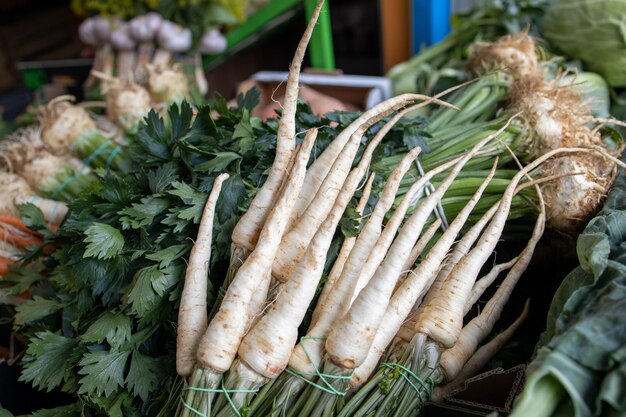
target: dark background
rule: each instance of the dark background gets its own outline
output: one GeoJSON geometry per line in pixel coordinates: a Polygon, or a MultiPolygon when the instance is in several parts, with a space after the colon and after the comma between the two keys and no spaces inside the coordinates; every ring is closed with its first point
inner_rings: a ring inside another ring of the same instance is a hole
{"type": "MultiPolygon", "coordinates": [[[[80,21],[70,10],[70,0],[1,0],[0,5],[0,107],[4,107],[4,117],[10,119],[20,114],[32,99],[29,87],[35,80],[26,78],[20,69],[42,63],[48,80],[66,84],[71,93],[80,95],[80,88],[72,88],[82,83],[89,70],[89,61],[84,59],[92,57],[92,50],[81,43],[76,32],[80,21]]],[[[331,14],[336,63],[337,68],[348,74],[381,75],[383,71],[381,58],[379,13],[377,0],[332,0],[331,5],[331,14]]],[[[248,47],[221,61],[219,65],[209,69],[207,73],[211,92],[216,91],[227,97],[234,97],[236,85],[258,71],[263,70],[286,71],[296,45],[305,27],[304,11],[299,9],[293,18],[275,27],[268,28],[248,47]]]]}

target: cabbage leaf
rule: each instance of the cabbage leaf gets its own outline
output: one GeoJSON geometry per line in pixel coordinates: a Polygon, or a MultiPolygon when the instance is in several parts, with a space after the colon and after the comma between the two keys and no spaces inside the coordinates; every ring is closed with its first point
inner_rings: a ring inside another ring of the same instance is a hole
{"type": "Polygon", "coordinates": [[[626,87],[626,0],[556,0],[547,8],[543,21],[543,35],[555,48],[564,53],[569,57],[581,60],[587,69],[602,75],[612,87],[626,87]]]}
{"type": "Polygon", "coordinates": [[[528,365],[528,379],[523,392],[513,411],[512,417],[529,416],[559,416],[580,417],[603,416],[623,416],[626,410],[626,180],[620,174],[602,210],[588,225],[577,241],[577,249],[580,265],[567,276],[556,293],[548,313],[547,327],[539,342],[534,360],[528,365]]]}

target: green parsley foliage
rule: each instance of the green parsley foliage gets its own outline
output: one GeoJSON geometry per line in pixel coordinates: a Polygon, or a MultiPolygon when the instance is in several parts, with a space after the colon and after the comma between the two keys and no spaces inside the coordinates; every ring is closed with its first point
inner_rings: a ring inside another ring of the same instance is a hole
{"type": "Polygon", "coordinates": [[[130,339],[132,322],[131,318],[120,312],[116,313],[110,312],[106,312],[95,320],[87,329],[81,338],[84,342],[101,343],[106,340],[111,347],[118,348],[125,342],[130,339]]]}
{"type": "Polygon", "coordinates": [[[33,413],[31,417],[56,417],[60,416],[69,417],[81,417],[81,408],[79,404],[73,404],[67,406],[57,407],[53,409],[43,410],[39,410],[33,413]]]}
{"type": "Polygon", "coordinates": [[[86,237],[84,240],[87,245],[84,257],[96,257],[99,259],[108,259],[113,258],[120,254],[123,249],[124,243],[123,235],[115,228],[106,224],[98,223],[93,223],[85,232],[86,237]]]}
{"type": "Polygon", "coordinates": [[[123,385],[126,363],[129,355],[129,351],[118,351],[113,349],[109,351],[96,350],[85,353],[79,363],[81,369],[77,372],[83,376],[79,382],[80,385],[79,394],[93,394],[108,397],[123,385]]]}
{"type": "MultiPolygon", "coordinates": [[[[40,251],[28,258],[35,261],[27,267],[20,267],[6,278],[3,286],[13,285],[15,290],[24,290],[24,282],[31,286],[32,298],[18,308],[15,322],[16,331],[27,336],[28,346],[23,361],[22,379],[43,390],[60,390],[75,397],[76,405],[68,405],[67,416],[79,409],[82,416],[139,416],[172,415],[180,385],[174,366],[177,311],[188,256],[195,238],[201,213],[216,176],[227,171],[231,176],[224,184],[217,208],[207,298],[210,306],[216,298],[228,265],[232,229],[265,179],[274,158],[278,120],[263,122],[251,116],[251,109],[258,103],[258,93],[252,92],[239,98],[240,107],[227,109],[225,99],[217,96],[210,105],[193,110],[189,104],[173,105],[165,116],[150,112],[135,138],[131,139],[126,153],[133,169],[123,175],[112,172],[102,175],[98,184],[71,204],[69,215],[56,234],[44,233],[47,243],[56,248],[49,257],[40,251]]],[[[352,113],[331,113],[322,118],[314,115],[307,104],[300,102],[297,115],[298,141],[302,140],[302,131],[321,126],[312,159],[320,153],[339,131],[359,115],[352,113]]],[[[342,222],[343,234],[354,235],[361,220],[352,203],[342,222]]],[[[35,207],[27,206],[22,209],[27,223],[45,232],[45,223],[35,207]]],[[[333,260],[340,245],[340,231],[328,257],[333,260]]],[[[402,138],[401,127],[392,133],[402,138]]],[[[35,415],[47,416],[46,410],[35,415]]]]}
{"type": "Polygon", "coordinates": [[[33,382],[33,385],[49,391],[57,387],[66,382],[72,377],[70,363],[67,359],[72,357],[75,350],[78,344],[78,340],[55,334],[49,331],[37,332],[30,340],[24,363],[24,369],[20,379],[23,381],[33,382]]]}
{"type": "Polygon", "coordinates": [[[16,309],[17,313],[15,317],[15,322],[17,325],[21,325],[39,320],[61,309],[64,306],[54,299],[48,299],[38,296],[34,296],[32,299],[18,305],[16,309]]]}

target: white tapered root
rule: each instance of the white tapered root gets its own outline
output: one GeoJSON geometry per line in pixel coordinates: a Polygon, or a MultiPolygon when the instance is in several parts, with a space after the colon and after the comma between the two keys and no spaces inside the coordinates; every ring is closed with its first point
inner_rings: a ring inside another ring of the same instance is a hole
{"type": "MultiPolygon", "coordinates": [[[[318,301],[321,304],[325,304],[326,300],[333,289],[336,282],[343,270],[343,268],[356,241],[356,236],[345,236],[343,242],[336,259],[328,275],[327,281],[324,285],[318,301]]],[[[368,202],[372,187],[375,177],[375,173],[372,172],[364,188],[356,208],[358,215],[362,217],[366,206],[368,202]]],[[[317,319],[318,310],[315,311],[312,317],[312,323],[314,323],[317,319]]]]}
{"type": "MultiPolygon", "coordinates": [[[[457,236],[494,175],[497,165],[497,160],[488,175],[477,190],[447,229],[432,247],[419,265],[408,275],[405,280],[394,293],[385,311],[366,357],[360,366],[355,370],[351,382],[351,386],[357,386],[366,381],[375,369],[380,358],[397,333],[424,291],[428,289],[434,280],[438,271],[439,266],[453,244],[457,236]]],[[[447,178],[453,179],[463,166],[465,160],[461,160],[447,178]]],[[[437,191],[431,195],[436,195],[437,191]]]]}
{"type": "Polygon", "coordinates": [[[179,310],[177,332],[176,365],[177,373],[181,376],[186,377],[190,375],[196,362],[196,356],[199,342],[206,329],[208,320],[207,315],[207,308],[208,268],[211,257],[211,251],[213,224],[215,209],[223,182],[228,178],[228,174],[221,174],[216,178],[211,192],[207,200],[200,223],[196,240],[190,252],[181,298],[179,310]]]}
{"type": "Polygon", "coordinates": [[[493,251],[502,231],[507,218],[512,199],[519,181],[531,171],[539,166],[549,159],[558,155],[589,152],[603,154],[597,150],[582,148],[559,148],[548,152],[526,166],[515,175],[505,190],[498,209],[496,213],[474,249],[455,266],[438,295],[425,308],[417,330],[429,336],[446,348],[452,347],[458,338],[462,327],[464,309],[479,271],[493,251]]]}
{"type": "Polygon", "coordinates": [[[303,187],[303,191],[298,200],[291,222],[294,225],[307,208],[314,197],[318,192],[322,183],[328,174],[334,162],[342,151],[351,136],[362,126],[367,123],[375,122],[392,113],[405,107],[410,106],[415,110],[428,105],[433,104],[458,110],[458,108],[435,97],[431,97],[419,94],[403,94],[389,99],[382,102],[363,113],[347,127],[332,141],[310,167],[303,187]]]}
{"type": "Polygon", "coordinates": [[[217,373],[223,373],[229,368],[236,355],[240,342],[249,326],[248,310],[254,292],[263,286],[263,280],[270,279],[270,271],[291,210],[302,185],[310,153],[317,134],[317,129],[310,129],[307,134],[298,152],[288,180],[279,198],[270,213],[260,235],[258,244],[238,270],[226,293],[218,311],[210,323],[200,343],[197,360],[200,366],[217,373]]]}
{"type": "Polygon", "coordinates": [[[278,196],[285,177],[289,163],[295,148],[296,125],[295,119],[299,86],[299,77],[301,66],[307,46],[320,13],[323,0],[319,0],[305,31],[299,43],[290,66],[283,106],[283,112],[279,121],[275,159],[265,182],[253,199],[247,211],[238,222],[233,231],[232,236],[233,242],[242,247],[252,250],[258,242],[260,232],[271,208],[278,196]]]}
{"type": "Polygon", "coordinates": [[[324,351],[324,339],[335,320],[347,311],[360,271],[360,267],[364,264],[381,232],[382,223],[385,213],[391,208],[402,178],[408,170],[420,150],[416,149],[405,156],[389,177],[378,201],[363,228],[345,264],[341,274],[328,298],[317,304],[314,313],[316,319],[307,332],[308,340],[306,353],[301,343],[296,347],[290,359],[289,365],[299,371],[309,373],[314,371],[321,363],[324,351]]]}
{"type": "Polygon", "coordinates": [[[536,246],[544,231],[546,214],[542,195],[537,186],[541,210],[538,217],[531,237],[528,243],[496,292],[477,317],[470,321],[462,330],[456,343],[452,348],[448,349],[449,353],[441,360],[440,365],[447,380],[453,380],[476,350],[478,346],[488,335],[499,318],[515,286],[530,262],[536,246]]]}
{"type": "MultiPolygon", "coordinates": [[[[520,315],[510,326],[487,343],[479,348],[463,367],[461,371],[450,381],[443,385],[437,386],[433,392],[432,401],[437,402],[441,402],[450,394],[455,390],[463,385],[466,380],[476,375],[509,341],[526,319],[529,311],[529,301],[527,301],[520,315]]],[[[447,361],[448,352],[447,350],[442,353],[442,360],[447,361]]]]}
{"type": "Polygon", "coordinates": [[[517,256],[506,262],[494,265],[490,271],[484,276],[475,282],[470,298],[465,307],[465,316],[477,302],[484,293],[493,283],[502,272],[511,268],[518,260],[518,256],[517,256]]]}

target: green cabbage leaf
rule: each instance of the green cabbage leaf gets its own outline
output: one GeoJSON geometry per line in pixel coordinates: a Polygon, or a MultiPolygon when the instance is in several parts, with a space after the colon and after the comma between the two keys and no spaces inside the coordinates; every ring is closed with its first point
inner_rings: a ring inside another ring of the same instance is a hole
{"type": "Polygon", "coordinates": [[[546,331],[542,334],[535,357],[528,367],[527,383],[510,417],[541,416],[566,417],[624,416],[626,412],[626,181],[622,174],[616,182],[602,210],[588,225],[577,241],[577,249],[580,265],[567,276],[555,295],[548,314],[546,331]]]}
{"type": "Polygon", "coordinates": [[[551,46],[571,58],[578,59],[584,63],[586,69],[601,74],[612,87],[626,87],[626,0],[555,0],[546,10],[543,21],[543,36],[550,42],[551,46]]]}

